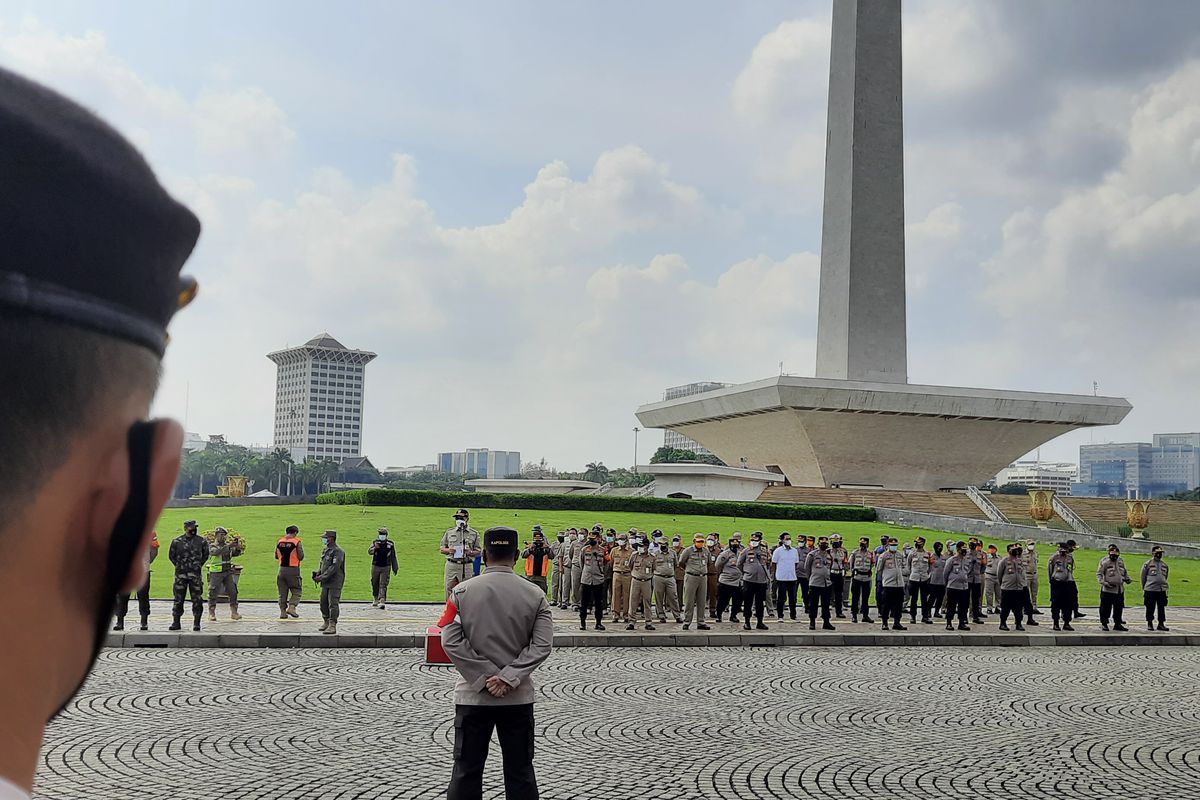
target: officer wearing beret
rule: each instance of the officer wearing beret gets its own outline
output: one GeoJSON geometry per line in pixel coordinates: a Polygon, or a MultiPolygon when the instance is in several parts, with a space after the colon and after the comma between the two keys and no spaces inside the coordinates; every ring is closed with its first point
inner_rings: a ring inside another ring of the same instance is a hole
{"type": "Polygon", "coordinates": [[[469,511],[461,507],[454,515],[455,525],[446,530],[441,540],[439,549],[441,553],[447,557],[444,574],[444,587],[448,598],[453,587],[462,582],[474,577],[473,561],[481,553],[479,532],[469,526],[469,511]]]}
{"type": "Polygon", "coordinates": [[[176,631],[181,629],[181,624],[185,595],[190,592],[194,622],[193,631],[200,631],[204,604],[201,571],[210,554],[209,546],[206,539],[198,535],[198,526],[196,520],[187,520],[184,524],[184,534],[174,539],[169,548],[168,557],[175,568],[173,587],[173,620],[168,630],[176,631]]]}
{"type": "Polygon", "coordinates": [[[190,211],[169,196],[137,150],[94,114],[39,85],[0,69],[0,243],[0,421],[0,510],[0,537],[8,570],[0,588],[0,638],[21,654],[4,660],[0,692],[0,799],[24,798],[32,786],[45,723],[70,701],[89,672],[111,621],[116,597],[142,586],[153,526],[176,483],[183,440],[183,427],[171,420],[148,420],[172,316],[195,296],[196,282],[179,274],[199,237],[200,223],[190,211]]]}
{"type": "Polygon", "coordinates": [[[550,654],[553,643],[553,622],[544,591],[513,573],[518,551],[518,531],[501,526],[486,530],[483,537],[486,569],[479,577],[455,586],[448,601],[447,612],[458,617],[441,631],[444,649],[461,675],[455,687],[454,764],[447,800],[475,800],[483,796],[482,779],[492,733],[496,730],[502,754],[506,797],[536,800],[539,796],[533,764],[535,737],[533,705],[535,697],[531,674],[550,654]]]}

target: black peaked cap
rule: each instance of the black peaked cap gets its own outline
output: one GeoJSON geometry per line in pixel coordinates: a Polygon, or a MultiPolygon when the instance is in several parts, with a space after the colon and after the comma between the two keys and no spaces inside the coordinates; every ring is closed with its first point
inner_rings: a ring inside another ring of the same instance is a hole
{"type": "Polygon", "coordinates": [[[161,356],[165,350],[167,326],[174,313],[195,295],[195,282],[179,273],[199,237],[200,223],[191,211],[168,195],[140,153],[124,138],[97,116],[53,91],[0,68],[0,316],[27,314],[75,325],[144,346],[161,356]]]}

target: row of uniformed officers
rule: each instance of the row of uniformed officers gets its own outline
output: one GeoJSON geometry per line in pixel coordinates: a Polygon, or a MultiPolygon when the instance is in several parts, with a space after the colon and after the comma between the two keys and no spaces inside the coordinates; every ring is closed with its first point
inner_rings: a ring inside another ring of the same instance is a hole
{"type": "MultiPolygon", "coordinates": [[[[854,550],[844,548],[841,535],[800,537],[795,543],[786,531],[772,547],[755,531],[744,544],[738,532],[723,546],[719,534],[695,535],[690,547],[656,529],[648,535],[635,528],[623,533],[597,525],[560,531],[556,543],[548,540],[541,526],[535,526],[521,553],[526,578],[548,593],[552,606],[578,611],[582,631],[592,617],[596,630],[604,630],[604,612],[611,607],[613,620],[631,630],[641,623],[648,630],[671,617],[686,630],[694,621],[698,630],[709,630],[705,614],[721,623],[726,613],[746,629],[767,630],[764,617],[797,619],[798,605],[807,613],[810,629],[816,629],[818,615],[825,630],[833,630],[832,618],[845,618],[847,609],[853,623],[873,623],[871,608],[876,609],[883,629],[907,630],[901,619],[906,612],[911,623],[935,624],[935,617],[944,620],[946,630],[970,630],[970,624],[983,624],[990,613],[1000,615],[1000,630],[1007,630],[1010,615],[1018,631],[1038,624],[1037,592],[1042,571],[1033,541],[1009,544],[1005,556],[973,537],[965,541],[935,541],[929,551],[922,536],[901,548],[896,537],[884,535],[873,549],[865,536],[854,550]]],[[[1043,571],[1049,583],[1054,630],[1072,631],[1072,621],[1081,616],[1075,573],[1074,540],[1061,543],[1043,571]]],[[[1101,628],[1125,631],[1124,586],[1132,581],[1115,544],[1097,568],[1101,628]]],[[[478,534],[466,525],[466,510],[459,510],[455,526],[444,535],[440,550],[447,556],[446,591],[473,574],[467,565],[479,549],[478,534]]],[[[1148,627],[1164,631],[1169,571],[1159,547],[1141,571],[1148,627]]]]}

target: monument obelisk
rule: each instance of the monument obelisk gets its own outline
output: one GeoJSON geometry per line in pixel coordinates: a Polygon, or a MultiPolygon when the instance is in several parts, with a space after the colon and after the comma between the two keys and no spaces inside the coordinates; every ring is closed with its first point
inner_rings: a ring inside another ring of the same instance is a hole
{"type": "MultiPolygon", "coordinates": [[[[674,430],[706,446],[728,464],[760,469],[768,483],[781,473],[792,486],[938,490],[978,485],[1018,458],[1065,432],[1121,422],[1132,406],[1119,398],[909,384],[907,372],[901,6],[900,0],[833,0],[833,13],[818,318],[816,373],[813,378],[781,375],[640,407],[635,414],[643,427],[674,430]]],[[[772,342],[763,342],[747,355],[765,354],[772,342]]]]}
{"type": "Polygon", "coordinates": [[[904,209],[901,10],[900,0],[835,0],[833,9],[820,278],[816,373],[818,378],[896,383],[907,383],[904,209]]]}

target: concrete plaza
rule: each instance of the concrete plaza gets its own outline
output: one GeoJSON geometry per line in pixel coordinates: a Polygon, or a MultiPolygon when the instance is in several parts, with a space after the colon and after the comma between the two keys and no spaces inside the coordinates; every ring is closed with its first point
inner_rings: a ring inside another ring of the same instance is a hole
{"type": "MultiPolygon", "coordinates": [[[[643,648],[559,649],[539,672],[537,767],[544,799],[685,800],[692,798],[904,798],[1200,798],[1200,694],[1200,652],[1191,647],[955,648],[643,648]]],[[[60,800],[108,798],[442,798],[452,759],[452,669],[425,666],[417,649],[122,649],[107,650],[81,696],[48,731],[34,797],[60,800]]],[[[489,797],[501,797],[498,748],[494,745],[486,779],[489,797]]]]}

